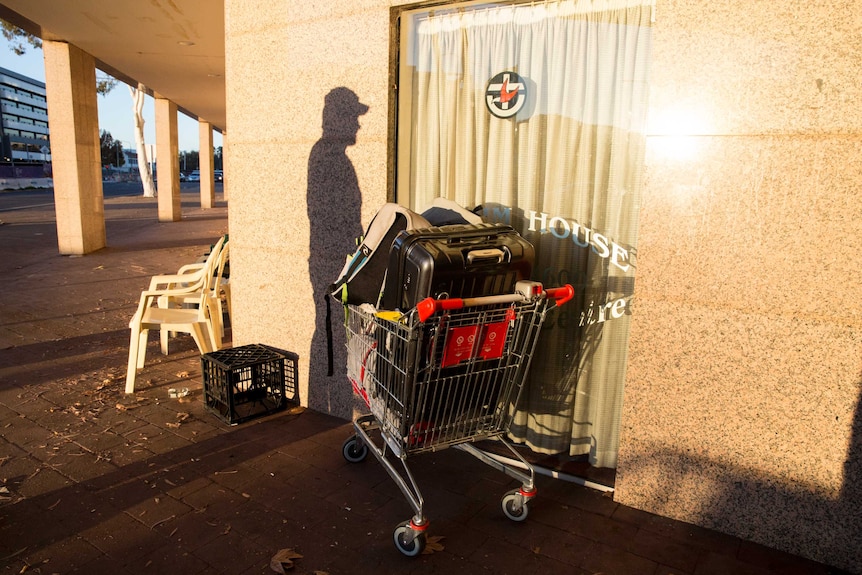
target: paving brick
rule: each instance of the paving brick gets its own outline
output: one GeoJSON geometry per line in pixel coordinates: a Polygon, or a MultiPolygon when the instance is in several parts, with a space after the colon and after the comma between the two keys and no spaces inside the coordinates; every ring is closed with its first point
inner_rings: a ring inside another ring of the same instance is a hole
{"type": "Polygon", "coordinates": [[[157,548],[150,553],[124,566],[129,573],[145,575],[162,575],[172,573],[176,574],[189,575],[212,573],[212,566],[203,560],[179,546],[173,545],[165,545],[157,548]]]}
{"type": "Polygon", "coordinates": [[[145,526],[123,513],[119,513],[112,516],[104,518],[88,528],[81,530],[80,536],[102,552],[125,565],[130,565],[142,557],[150,554],[160,547],[164,545],[164,537],[159,533],[145,526]]]}
{"type": "Polygon", "coordinates": [[[69,572],[78,575],[135,575],[128,570],[117,560],[106,555],[102,555],[80,567],[76,567],[69,572]]]}
{"type": "Polygon", "coordinates": [[[217,471],[232,471],[239,465],[243,464],[251,458],[267,453],[259,450],[253,445],[246,442],[237,442],[229,436],[223,436],[215,440],[195,444],[196,448],[188,452],[189,460],[194,459],[195,466],[201,474],[209,475],[217,471]]]}
{"type": "MultiPolygon", "coordinates": [[[[0,402],[0,422],[7,422],[13,418],[20,416],[19,412],[15,411],[4,405],[0,402]]],[[[5,428],[5,424],[0,427],[1,428],[5,428]]],[[[1,350],[0,354],[2,354],[1,350]]],[[[0,394],[2,394],[1,390],[0,394]]]]}
{"type": "Polygon", "coordinates": [[[583,568],[593,573],[612,573],[616,575],[645,575],[652,574],[657,570],[658,564],[651,560],[623,550],[615,546],[594,542],[588,552],[583,568]]]}
{"type": "Polygon", "coordinates": [[[42,462],[31,457],[27,451],[7,441],[0,435],[0,479],[18,476],[26,476],[32,473],[43,464],[42,462]]]}
{"type": "Polygon", "coordinates": [[[760,568],[765,568],[784,575],[825,575],[835,572],[826,566],[775,549],[743,540],[740,545],[740,549],[737,558],[741,561],[760,568]]]}
{"type": "Polygon", "coordinates": [[[728,555],[712,552],[706,552],[700,559],[692,575],[775,575],[775,573],[770,569],[749,564],[728,555]]]}
{"type": "Polygon", "coordinates": [[[231,531],[193,551],[195,556],[203,560],[214,569],[222,573],[238,573],[244,571],[253,566],[268,564],[274,554],[273,550],[264,548],[251,539],[231,531]]]}
{"type": "Polygon", "coordinates": [[[420,485],[422,495],[424,496],[427,513],[432,517],[446,518],[461,523],[466,523],[479,512],[487,512],[488,507],[481,502],[468,497],[448,490],[446,485],[441,485],[432,481],[427,481],[420,485]]]}
{"type": "Polygon", "coordinates": [[[687,573],[693,572],[695,567],[702,552],[696,547],[685,545],[676,540],[658,536],[657,534],[641,529],[631,541],[625,546],[626,550],[642,557],[687,573]]]}
{"type": "Polygon", "coordinates": [[[360,483],[354,483],[348,482],[343,488],[328,496],[326,500],[336,505],[348,508],[353,512],[368,517],[370,521],[376,516],[379,509],[390,502],[392,497],[386,494],[370,488],[360,483]]]}
{"type": "Polygon", "coordinates": [[[297,541],[300,534],[307,533],[300,524],[294,521],[290,521],[281,515],[262,505],[250,502],[240,507],[235,508],[232,512],[220,518],[222,522],[239,532],[253,539],[258,540],[261,546],[268,548],[284,544],[289,541],[297,541]]]}
{"type": "Polygon", "coordinates": [[[611,516],[613,520],[634,525],[639,527],[647,525],[652,521],[654,521],[657,516],[651,513],[645,511],[622,505],[618,505],[611,516]]]}
{"type": "Polygon", "coordinates": [[[184,464],[169,463],[162,465],[147,477],[147,481],[154,484],[159,488],[177,499],[181,499],[203,488],[211,485],[212,481],[201,474],[195,462],[191,461],[184,464]]]}
{"type": "Polygon", "coordinates": [[[182,498],[181,501],[185,504],[197,510],[206,512],[208,516],[223,517],[232,513],[236,508],[240,507],[250,501],[250,498],[225,487],[207,480],[207,484],[182,498]]]}
{"type": "Polygon", "coordinates": [[[124,437],[124,443],[113,448],[109,451],[110,460],[119,470],[128,475],[134,475],[138,467],[134,465],[151,460],[155,454],[151,451],[145,448],[136,442],[132,442],[124,437]]]}
{"type": "Polygon", "coordinates": [[[549,480],[541,487],[539,492],[543,498],[551,499],[569,507],[583,510],[595,514],[611,517],[620,506],[613,499],[612,493],[607,493],[572,483],[561,481],[549,480]]]}
{"type": "Polygon", "coordinates": [[[123,436],[111,431],[93,429],[91,430],[79,430],[78,434],[69,439],[74,443],[91,452],[109,456],[114,449],[119,447],[125,445],[126,441],[123,436]]]}
{"type": "Polygon", "coordinates": [[[638,527],[629,524],[616,521],[609,517],[596,514],[553,502],[543,502],[540,513],[531,514],[530,519],[556,527],[590,540],[616,546],[624,549],[635,537],[639,531],[638,527]]]}
{"type": "Polygon", "coordinates": [[[241,464],[229,469],[221,470],[217,470],[207,475],[207,478],[213,482],[239,493],[243,493],[243,488],[247,485],[255,485],[259,483],[265,474],[257,469],[250,467],[245,464],[241,464]]]}
{"type": "Polygon", "coordinates": [[[512,544],[516,545],[523,540],[530,527],[535,521],[533,514],[524,522],[514,522],[504,516],[498,503],[490,506],[486,505],[466,523],[469,527],[485,534],[491,539],[497,540],[499,543],[507,545],[512,544]]]}
{"type": "Polygon", "coordinates": [[[641,527],[659,536],[671,539],[707,552],[712,552],[733,557],[737,555],[741,544],[741,540],[732,536],[661,516],[653,515],[641,527]]]}
{"type": "Polygon", "coordinates": [[[193,512],[192,508],[168,495],[156,493],[151,496],[135,504],[124,508],[124,512],[150,529],[154,529],[163,524],[167,523],[180,516],[193,512]]]}
{"type": "Polygon", "coordinates": [[[298,490],[294,489],[278,493],[272,498],[263,500],[252,497],[252,501],[267,507],[270,511],[291,523],[309,530],[314,530],[322,524],[329,522],[343,512],[343,507],[317,497],[309,490],[298,490]]]}
{"type": "MultiPolygon", "coordinates": [[[[474,555],[477,548],[482,547],[489,539],[488,534],[471,528],[464,524],[443,518],[433,520],[431,528],[430,537],[440,537],[440,544],[444,546],[446,552],[460,558],[466,559],[474,555]]],[[[393,529],[391,528],[384,533],[379,536],[387,535],[391,538],[393,529]]]]}
{"type": "Polygon", "coordinates": [[[49,513],[32,501],[26,500],[18,500],[13,503],[6,503],[0,506],[0,544],[5,552],[1,557],[7,557],[20,551],[31,553],[35,550],[55,542],[65,539],[69,534],[66,527],[59,521],[57,516],[49,513]]]}
{"type": "Polygon", "coordinates": [[[45,455],[45,464],[67,477],[79,483],[87,482],[116,472],[117,468],[111,463],[107,454],[95,453],[76,443],[63,439],[58,439],[45,446],[33,446],[33,452],[37,457],[41,453],[45,455]]]}
{"type": "Polygon", "coordinates": [[[691,575],[691,572],[684,571],[682,570],[665,565],[659,565],[655,571],[655,575],[691,575]]]}
{"type": "MultiPolygon", "coordinates": [[[[51,494],[60,491],[69,487],[73,484],[72,480],[61,474],[49,467],[39,464],[31,473],[18,477],[17,486],[15,478],[9,479],[4,479],[6,486],[18,495],[25,498],[38,498],[44,496],[50,497],[51,494]]],[[[0,477],[5,477],[6,470],[0,469],[4,473],[0,477]]]]}
{"type": "MultiPolygon", "coordinates": [[[[208,421],[201,419],[199,414],[194,414],[189,419],[177,420],[179,426],[172,430],[174,434],[194,442],[200,442],[209,439],[213,439],[218,437],[220,433],[219,428],[208,421]]],[[[185,406],[179,405],[177,411],[178,414],[186,414],[189,412],[182,409],[185,406]]]]}
{"type": "MultiPolygon", "coordinates": [[[[303,459],[277,451],[262,454],[256,457],[247,459],[244,464],[262,474],[268,474],[278,477],[284,481],[308,471],[311,467],[310,462],[314,456],[310,453],[303,459]]],[[[317,467],[318,460],[313,461],[317,467]]]]}
{"type": "Polygon", "coordinates": [[[185,552],[191,552],[213,541],[229,530],[230,524],[226,521],[210,516],[203,512],[191,512],[166,521],[157,525],[154,530],[160,533],[172,544],[177,546],[185,552]]]}
{"type": "Polygon", "coordinates": [[[96,494],[100,499],[109,503],[117,509],[122,510],[129,509],[149,499],[163,496],[164,492],[158,488],[154,482],[148,481],[139,477],[132,477],[116,482],[112,485],[104,488],[96,494]]]}
{"type": "Polygon", "coordinates": [[[491,572],[503,574],[508,573],[530,573],[526,568],[532,556],[532,552],[518,546],[494,540],[489,538],[482,545],[478,545],[468,559],[474,563],[482,565],[491,572]]]}
{"type": "Polygon", "coordinates": [[[20,557],[27,565],[36,566],[43,572],[52,573],[67,573],[77,568],[81,568],[101,555],[101,551],[93,546],[82,537],[78,536],[71,536],[37,548],[32,552],[25,553],[20,557]]]}
{"type": "Polygon", "coordinates": [[[23,416],[17,416],[0,422],[0,430],[7,441],[16,445],[25,447],[43,445],[45,444],[55,436],[54,432],[23,416]]]}
{"type": "Polygon", "coordinates": [[[573,567],[579,567],[585,564],[592,544],[590,540],[577,536],[565,531],[533,522],[518,539],[518,545],[528,549],[537,554],[546,556],[560,562],[573,567]]]}

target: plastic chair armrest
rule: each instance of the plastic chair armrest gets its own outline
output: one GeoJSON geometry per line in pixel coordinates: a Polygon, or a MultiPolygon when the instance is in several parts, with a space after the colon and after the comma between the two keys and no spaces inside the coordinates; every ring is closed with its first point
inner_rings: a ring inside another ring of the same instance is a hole
{"type": "Polygon", "coordinates": [[[164,275],[152,276],[150,284],[149,291],[156,291],[160,289],[175,289],[176,284],[196,284],[200,281],[200,277],[195,277],[190,274],[174,274],[170,275],[164,275]],[[165,286],[162,288],[158,287],[160,286],[165,286]]]}

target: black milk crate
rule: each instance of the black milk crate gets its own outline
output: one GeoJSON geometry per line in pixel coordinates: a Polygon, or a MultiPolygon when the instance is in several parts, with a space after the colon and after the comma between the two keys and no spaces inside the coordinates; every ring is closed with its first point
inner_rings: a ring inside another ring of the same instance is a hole
{"type": "Polygon", "coordinates": [[[297,389],[297,372],[298,354],[259,344],[252,344],[203,354],[201,360],[205,406],[221,419],[232,425],[246,421],[252,418],[273,413],[286,408],[288,404],[298,404],[299,400],[297,389]]]}

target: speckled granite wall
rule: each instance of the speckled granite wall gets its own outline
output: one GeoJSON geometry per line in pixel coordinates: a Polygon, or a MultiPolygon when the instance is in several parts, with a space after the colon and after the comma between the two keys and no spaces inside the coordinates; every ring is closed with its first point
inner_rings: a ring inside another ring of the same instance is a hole
{"type": "Polygon", "coordinates": [[[300,394],[304,405],[345,418],[352,417],[354,401],[346,379],[340,304],[333,302],[334,376],[327,375],[325,286],[335,279],[355,238],[386,198],[387,117],[390,2],[375,0],[356,2],[321,0],[312,3],[226,0],[226,32],[227,134],[230,140],[230,222],[235,345],[260,342],[285,348],[300,354],[300,394]]]}
{"type": "Polygon", "coordinates": [[[764,3],[741,0],[718,3],[658,0],[646,174],[638,250],[638,269],[615,499],[621,503],[719,530],[862,573],[862,408],[859,404],[862,388],[862,178],[862,84],[858,82],[862,40],[862,12],[850,1],[764,3]]]}

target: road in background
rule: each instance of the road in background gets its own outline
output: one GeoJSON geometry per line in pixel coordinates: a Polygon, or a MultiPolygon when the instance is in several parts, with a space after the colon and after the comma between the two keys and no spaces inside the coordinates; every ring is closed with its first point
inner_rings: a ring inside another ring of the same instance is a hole
{"type": "MultiPolygon", "coordinates": [[[[54,201],[54,188],[43,188],[39,189],[0,191],[0,212],[53,205],[54,201]]],[[[103,182],[103,198],[130,196],[143,196],[143,190],[141,182],[103,182]]],[[[189,182],[182,182],[180,185],[182,194],[191,194],[200,192],[199,183],[189,182]]],[[[222,185],[219,181],[216,185],[216,192],[220,192],[222,185]]]]}

